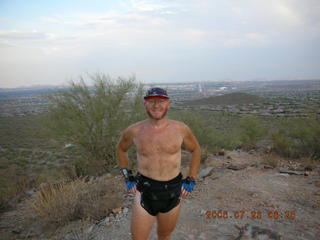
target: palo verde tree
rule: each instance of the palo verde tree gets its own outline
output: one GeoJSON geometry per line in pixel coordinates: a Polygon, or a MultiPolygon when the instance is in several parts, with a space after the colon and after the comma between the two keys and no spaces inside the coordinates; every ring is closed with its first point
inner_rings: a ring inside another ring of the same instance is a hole
{"type": "Polygon", "coordinates": [[[142,84],[136,82],[134,76],[127,79],[119,78],[115,80],[104,74],[99,73],[88,76],[93,80],[94,85],[90,87],[86,84],[82,76],[79,82],[71,81],[68,89],[48,96],[50,104],[49,111],[45,122],[53,135],[67,143],[72,143],[79,147],[88,159],[102,161],[104,166],[107,167],[116,163],[116,154],[115,150],[121,131],[129,125],[144,118],[145,114],[143,106],[143,88],[142,84]]]}

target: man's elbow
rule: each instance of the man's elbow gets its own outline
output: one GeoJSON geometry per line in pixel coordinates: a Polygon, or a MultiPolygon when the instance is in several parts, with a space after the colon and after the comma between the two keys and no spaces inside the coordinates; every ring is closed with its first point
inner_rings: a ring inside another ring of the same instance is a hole
{"type": "Polygon", "coordinates": [[[195,145],[191,150],[190,148],[190,152],[194,154],[194,153],[197,154],[201,154],[201,148],[199,144],[195,144],[195,145]]]}
{"type": "Polygon", "coordinates": [[[126,152],[126,150],[125,152],[121,146],[121,144],[117,144],[116,148],[116,152],[118,156],[126,152]]]}

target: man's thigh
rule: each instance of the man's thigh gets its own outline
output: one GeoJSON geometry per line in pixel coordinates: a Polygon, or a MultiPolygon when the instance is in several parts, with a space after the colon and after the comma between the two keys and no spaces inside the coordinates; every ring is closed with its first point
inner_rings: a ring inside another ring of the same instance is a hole
{"type": "Polygon", "coordinates": [[[131,231],[133,240],[147,240],[151,230],[153,224],[155,220],[155,217],[150,215],[141,205],[140,202],[141,198],[141,194],[138,190],[135,196],[132,212],[131,229],[131,231]]]}
{"type": "Polygon", "coordinates": [[[168,212],[164,213],[159,213],[157,216],[157,224],[158,226],[157,231],[159,235],[165,235],[170,234],[174,230],[178,220],[181,207],[181,203],[182,205],[181,201],[177,206],[168,212]]]}

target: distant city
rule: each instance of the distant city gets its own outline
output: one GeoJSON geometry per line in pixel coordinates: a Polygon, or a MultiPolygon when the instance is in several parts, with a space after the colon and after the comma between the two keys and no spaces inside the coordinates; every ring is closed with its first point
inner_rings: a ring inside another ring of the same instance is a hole
{"type": "MultiPolygon", "coordinates": [[[[248,81],[198,82],[188,83],[144,84],[145,89],[154,86],[166,88],[172,100],[172,107],[176,109],[189,109],[204,110],[233,113],[236,114],[254,114],[268,116],[270,115],[279,117],[288,116],[305,116],[311,113],[320,114],[320,80],[280,80],[276,81],[248,81]],[[247,102],[244,104],[240,104],[236,101],[232,102],[235,93],[245,93],[249,95],[243,95],[244,99],[251,95],[260,97],[265,101],[259,101],[247,102]],[[214,97],[223,96],[227,99],[226,104],[222,101],[217,104],[214,97]],[[195,105],[191,102],[198,99],[205,99],[201,105],[195,105]]],[[[48,109],[48,102],[43,96],[49,94],[59,89],[60,90],[66,89],[66,87],[37,86],[28,88],[0,89],[0,116],[21,116],[46,112],[48,109]]]]}

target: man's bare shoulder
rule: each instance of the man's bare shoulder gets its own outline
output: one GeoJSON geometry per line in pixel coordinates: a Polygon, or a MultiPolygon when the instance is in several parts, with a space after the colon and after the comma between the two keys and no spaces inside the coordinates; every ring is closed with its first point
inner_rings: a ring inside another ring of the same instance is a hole
{"type": "Polygon", "coordinates": [[[184,132],[184,131],[188,131],[189,129],[189,127],[183,122],[175,120],[169,120],[171,125],[171,126],[175,127],[184,132]]]}
{"type": "Polygon", "coordinates": [[[143,120],[138,122],[137,122],[131,125],[124,130],[124,132],[133,134],[140,130],[145,124],[147,120],[143,120]]]}

